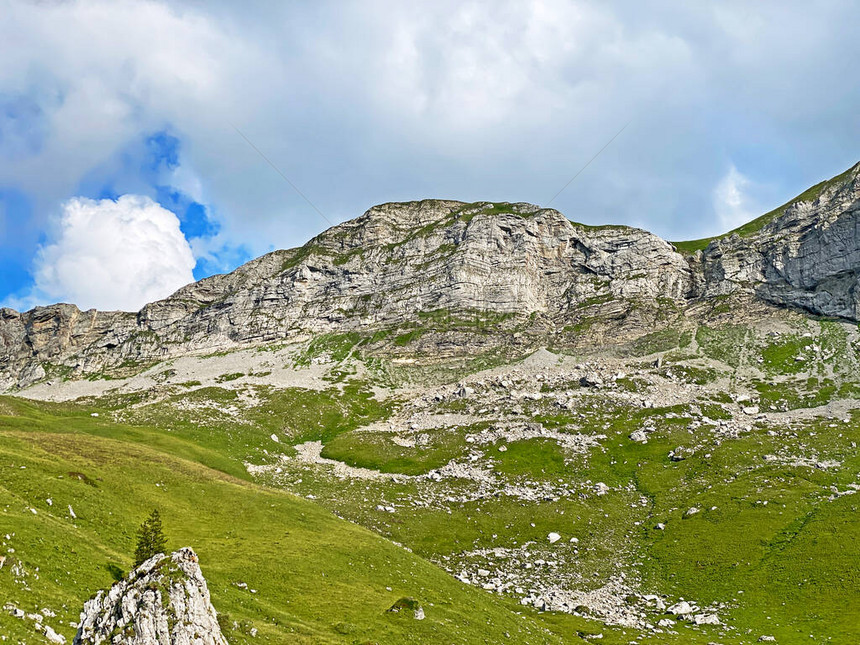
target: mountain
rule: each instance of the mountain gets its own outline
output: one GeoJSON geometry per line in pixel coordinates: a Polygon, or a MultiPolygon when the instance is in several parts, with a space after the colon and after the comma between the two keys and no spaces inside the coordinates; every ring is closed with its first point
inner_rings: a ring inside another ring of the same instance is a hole
{"type": "Polygon", "coordinates": [[[267,254],[228,274],[204,279],[134,313],[85,311],[68,304],[39,307],[25,313],[0,309],[0,389],[10,390],[54,377],[77,378],[103,374],[125,374],[155,362],[196,352],[217,352],[239,347],[298,340],[329,333],[359,333],[381,354],[400,351],[391,341],[420,326],[424,353],[446,356],[475,352],[474,336],[451,333],[468,320],[498,331],[480,342],[483,349],[506,347],[521,351],[544,344],[549,336],[561,348],[632,340],[649,332],[674,325],[682,318],[707,319],[712,305],[731,298],[737,311],[762,305],[798,309],[817,315],[857,321],[860,315],[860,164],[800,195],[796,200],[723,238],[674,245],[644,231],[622,226],[590,227],[570,222],[560,212],[527,204],[465,203],[437,200],[379,205],[360,217],[331,228],[299,248],[267,254]]]}
{"type": "MultiPolygon", "coordinates": [[[[195,283],[137,313],[80,311],[68,304],[2,315],[3,388],[0,411],[0,636],[25,643],[68,642],[77,634],[81,605],[118,580],[84,615],[83,629],[113,614],[116,596],[130,603],[139,574],[123,575],[132,565],[135,529],[157,507],[169,545],[193,544],[203,563],[221,634],[232,645],[296,643],[581,643],[674,645],[857,642],[860,589],[860,329],[857,312],[858,166],[721,238],[670,243],[631,227],[583,227],[550,210],[528,205],[429,201],[379,206],[296,249],[271,253],[231,273],[195,283]]],[[[151,601],[165,578],[148,583],[139,598],[151,601]]]]}

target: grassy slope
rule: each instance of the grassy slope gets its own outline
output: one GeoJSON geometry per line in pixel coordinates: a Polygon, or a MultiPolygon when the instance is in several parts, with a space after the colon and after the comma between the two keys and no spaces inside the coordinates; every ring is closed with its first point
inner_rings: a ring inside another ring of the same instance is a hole
{"type": "MultiPolygon", "coordinates": [[[[588,464],[560,466],[560,450],[552,444],[541,440],[512,443],[496,471],[544,481],[563,475],[577,481],[602,481],[613,487],[632,487],[632,492],[584,502],[570,500],[527,506],[505,500],[467,504],[450,516],[426,511],[398,510],[397,523],[380,529],[423,554],[453,554],[463,549],[514,546],[532,539],[539,544],[550,530],[579,536],[590,553],[579,565],[585,573],[604,579],[613,573],[612,563],[627,545],[639,548],[644,587],[700,601],[733,603],[722,615],[742,632],[719,642],[743,643],[746,630],[780,636],[779,642],[808,642],[810,633],[846,643],[859,635],[855,617],[860,609],[860,530],[856,495],[827,501],[831,485],[842,491],[860,469],[860,458],[851,445],[860,441],[860,416],[834,436],[827,420],[810,423],[796,441],[770,437],[763,428],[676,463],[667,458],[669,451],[690,441],[685,423],[665,424],[644,446],[627,440],[630,419],[620,410],[607,416],[619,418],[609,429],[605,452],[594,451],[588,464]],[[787,449],[794,454],[809,454],[808,444],[821,454],[845,460],[841,476],[811,468],[764,463],[761,457],[787,449]],[[456,533],[438,532],[441,521],[454,522],[456,533]],[[704,510],[687,520],[683,512],[694,505],[704,510]],[[640,495],[648,498],[648,506],[632,509],[640,495]],[[654,528],[658,521],[667,524],[663,532],[654,528]]],[[[307,482],[308,488],[321,495],[332,484],[307,482]]],[[[360,452],[352,454],[357,465],[367,465],[360,452]]],[[[385,499],[397,499],[396,489],[385,491],[385,499]]],[[[372,512],[358,521],[373,524],[372,512]]],[[[694,642],[695,635],[685,634],[681,642],[694,642]]],[[[342,490],[337,495],[348,500],[352,491],[342,490]]],[[[649,642],[673,642],[666,636],[649,642]]],[[[658,419],[665,410],[656,409],[653,416],[658,419]]]]}
{"type": "MultiPolygon", "coordinates": [[[[153,430],[112,425],[71,406],[47,406],[63,414],[46,413],[43,408],[0,397],[0,451],[0,532],[3,551],[14,548],[0,574],[0,597],[30,612],[47,606],[59,614],[45,621],[70,638],[75,631],[67,623],[76,620],[84,601],[98,589],[108,587],[113,579],[108,566],[129,567],[136,527],[152,507],[161,509],[171,549],[190,544],[198,551],[216,609],[224,615],[230,643],[426,642],[501,643],[509,633],[513,642],[555,642],[532,617],[515,615],[513,604],[458,583],[437,568],[364,529],[340,520],[313,504],[290,495],[265,489],[198,462],[220,462],[216,454],[153,430]],[[402,596],[417,597],[428,616],[423,622],[384,611],[402,596]],[[29,574],[19,579],[12,573],[12,562],[20,562],[29,574]],[[241,580],[258,593],[236,587],[241,580]],[[247,634],[252,627],[260,631],[254,639],[247,634]],[[69,517],[70,504],[78,518],[69,517]]],[[[0,632],[20,642],[43,642],[29,624],[4,612],[0,614],[0,632]]]]}
{"type": "MultiPolygon", "coordinates": [[[[561,413],[535,402],[524,413],[551,428],[575,427],[581,414],[588,417],[588,426],[609,436],[588,458],[564,463],[559,447],[543,439],[515,442],[496,457],[495,473],[550,482],[562,476],[574,482],[602,481],[619,491],[605,497],[526,504],[504,498],[461,504],[450,513],[400,505],[394,520],[374,509],[375,503],[387,503],[418,494],[408,485],[381,484],[376,492],[353,482],[334,483],[305,474],[298,490],[318,496],[323,503],[429,556],[449,557],[468,549],[518,546],[531,539],[540,544],[550,530],[580,537],[584,552],[577,566],[588,579],[604,580],[613,572],[612,563],[625,548],[636,547],[644,588],[704,602],[727,602],[730,606],[720,613],[737,632],[709,639],[725,643],[753,642],[759,635],[774,634],[781,643],[810,642],[810,634],[837,642],[854,642],[860,634],[856,618],[860,610],[860,530],[857,495],[829,499],[834,489],[845,492],[860,474],[860,415],[854,414],[849,423],[827,417],[796,423],[792,430],[749,421],[751,430],[734,439],[720,441],[703,431],[689,432],[689,407],[645,409],[613,405],[595,395],[592,405],[580,404],[573,413],[561,413]],[[763,456],[780,454],[837,460],[842,465],[836,470],[766,461],[763,456]],[[650,418],[657,429],[645,445],[629,441],[627,434],[650,418]],[[704,442],[696,453],[677,463],[668,457],[672,449],[704,442]],[[684,511],[694,506],[702,512],[684,519],[684,511]],[[665,530],[655,530],[657,522],[665,523],[665,530]],[[440,524],[457,528],[440,532],[440,524]]],[[[774,340],[743,327],[700,328],[696,337],[701,354],[722,362],[725,373],[747,361],[761,366],[769,376],[762,409],[785,409],[822,405],[838,394],[857,397],[850,385],[857,376],[846,357],[854,352],[841,326],[822,320],[817,341],[825,350],[832,345],[833,356],[824,355],[814,363],[822,370],[829,365],[850,382],[830,393],[820,388],[806,401],[807,378],[796,379],[799,353],[810,353],[811,339],[787,334],[774,340]]],[[[353,465],[411,474],[433,469],[464,445],[463,433],[477,431],[477,427],[429,432],[429,443],[421,449],[402,449],[377,433],[347,432],[328,442],[324,454],[353,465]]],[[[671,364],[661,369],[694,381],[714,380],[716,371],[671,364]]],[[[720,407],[703,400],[702,411],[719,420],[720,407]]],[[[694,642],[700,635],[683,632],[680,642],[694,642]]],[[[672,637],[664,634],[647,642],[672,642],[672,637]]],[[[554,616],[551,621],[574,623],[570,617],[554,616]]]]}
{"type": "MultiPolygon", "coordinates": [[[[626,643],[635,635],[572,616],[552,614],[517,616],[520,606],[458,583],[420,559],[306,502],[250,483],[241,461],[266,462],[265,447],[289,453],[287,443],[321,439],[328,455],[356,465],[402,473],[425,473],[463,450],[465,428],[432,433],[422,450],[402,449],[374,433],[349,431],[358,425],[387,416],[390,408],[369,399],[362,384],[352,381],[345,390],[258,392],[260,400],[246,415],[253,423],[238,423],[231,415],[177,410],[168,403],[135,409],[135,428],[91,417],[92,408],[0,398],[0,535],[16,531],[11,545],[30,572],[39,566],[40,581],[30,580],[31,594],[14,583],[8,565],[0,571],[0,594],[28,610],[66,605],[58,620],[74,620],[85,597],[111,583],[109,564],[127,568],[136,526],[153,505],[162,509],[173,548],[189,543],[199,551],[217,608],[239,624],[230,642],[251,642],[246,633],[253,626],[261,632],[253,642],[283,642],[287,633],[298,642],[500,642],[505,631],[517,642],[578,642],[577,632],[603,632],[603,643],[626,643]],[[384,613],[384,609],[406,594],[419,598],[429,617],[421,623],[384,613]],[[72,524],[65,508],[70,502],[81,519],[72,524]],[[68,476],[70,472],[83,472],[95,487],[68,476]],[[236,581],[246,582],[257,594],[236,588],[236,581]],[[278,447],[268,437],[273,431],[283,437],[278,447]]],[[[451,513],[400,507],[395,516],[375,511],[375,504],[410,491],[387,484],[376,491],[359,481],[334,482],[303,471],[300,493],[317,495],[319,503],[413,548],[419,556],[442,557],[468,549],[542,542],[550,530],[582,538],[580,570],[587,579],[606,580],[619,553],[634,547],[644,588],[706,602],[729,601],[733,606],[720,613],[738,631],[721,636],[716,629],[640,638],[642,643],[750,643],[762,634],[774,634],[783,643],[810,642],[809,634],[847,643],[858,636],[854,617],[860,610],[860,534],[856,495],[828,501],[831,485],[843,492],[859,470],[860,417],[833,432],[827,419],[807,423],[795,435],[770,436],[766,427],[703,449],[681,462],[670,461],[668,451],[690,443],[687,407],[628,410],[596,398],[576,411],[610,438],[588,458],[564,463],[558,447],[542,439],[515,443],[496,457],[498,473],[515,479],[603,481],[617,490],[611,495],[529,505],[503,499],[463,504],[451,513]],[[781,453],[832,458],[844,463],[838,472],[763,462],[763,455],[781,453]],[[650,417],[657,428],[645,446],[631,442],[626,435],[650,417]],[[704,510],[690,519],[681,515],[694,504],[704,510]]],[[[800,407],[807,380],[795,381],[798,352],[810,354],[810,341],[799,333],[764,342],[744,327],[698,328],[698,351],[731,369],[745,362],[759,363],[769,376],[762,409],[800,407]]],[[[851,377],[854,363],[841,364],[853,350],[841,325],[823,321],[818,342],[825,351],[818,365],[851,377]]],[[[533,402],[525,412],[548,427],[560,429],[578,423],[576,417],[533,402]]],[[[231,406],[237,394],[219,387],[178,396],[231,406]]],[[[36,638],[28,625],[0,612],[0,630],[23,640],[36,638]]],[[[669,362],[663,369],[707,381],[714,376],[669,362]]],[[[691,342],[679,337],[657,343],[662,351],[691,342]]],[[[825,403],[824,389],[816,388],[810,404],[825,403]]],[[[129,400],[97,402],[122,409],[129,400]]]]}
{"type": "Polygon", "coordinates": [[[777,636],[780,643],[807,641],[810,634],[830,637],[836,642],[849,642],[859,636],[856,621],[860,595],[860,523],[856,522],[857,498],[852,496],[826,502],[830,485],[843,490],[860,467],[860,460],[851,445],[860,439],[859,417],[837,435],[828,431],[829,421],[809,422],[800,438],[770,437],[765,428],[757,428],[739,439],[723,442],[678,463],[667,459],[668,450],[688,442],[686,428],[657,432],[646,445],[624,442],[610,444],[612,450],[591,466],[591,474],[600,474],[608,484],[632,482],[650,500],[649,517],[635,538],[647,555],[643,567],[644,579],[665,591],[705,602],[734,600],[738,605],[728,613],[729,624],[777,636]],[[812,468],[763,463],[762,457],[787,448],[795,454],[808,454],[810,443],[820,453],[845,460],[840,476],[812,468]],[[684,511],[695,505],[703,512],[685,519],[684,511]],[[656,520],[666,523],[664,531],[654,530],[656,520]]]}

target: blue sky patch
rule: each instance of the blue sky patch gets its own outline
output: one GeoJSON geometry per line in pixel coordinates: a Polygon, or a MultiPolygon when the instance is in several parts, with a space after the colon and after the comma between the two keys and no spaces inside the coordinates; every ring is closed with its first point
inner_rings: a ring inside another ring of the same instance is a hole
{"type": "Polygon", "coordinates": [[[193,271],[195,280],[199,280],[212,275],[229,272],[248,261],[252,258],[250,251],[245,245],[236,246],[225,245],[216,251],[212,252],[207,256],[198,258],[197,263],[193,271]]]}
{"type": "Polygon", "coordinates": [[[171,134],[167,131],[163,130],[150,135],[145,138],[145,148],[147,153],[142,165],[144,170],[155,172],[163,170],[172,170],[178,167],[180,163],[179,159],[180,141],[177,137],[171,134]]]}
{"type": "Polygon", "coordinates": [[[205,205],[195,201],[180,191],[168,186],[156,186],[154,199],[163,207],[175,213],[180,221],[180,229],[188,240],[211,237],[215,236],[220,230],[220,225],[209,217],[209,212],[205,205]]]}
{"type": "Polygon", "coordinates": [[[11,295],[19,293],[31,283],[30,268],[31,261],[40,242],[42,233],[32,225],[32,203],[23,192],[13,189],[0,189],[0,301],[11,295]]]}

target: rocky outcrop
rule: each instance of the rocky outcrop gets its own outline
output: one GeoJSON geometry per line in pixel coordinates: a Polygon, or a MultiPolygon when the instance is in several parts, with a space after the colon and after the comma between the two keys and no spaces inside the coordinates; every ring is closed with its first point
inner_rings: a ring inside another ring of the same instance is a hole
{"type": "Polygon", "coordinates": [[[611,321],[610,341],[634,337],[666,325],[707,299],[734,294],[766,303],[855,320],[860,319],[860,164],[834,180],[820,185],[768,219],[756,232],[712,241],[705,250],[686,258],[667,242],[647,232],[624,226],[588,227],[570,222],[560,212],[527,204],[465,203],[439,200],[376,205],[360,217],[331,228],[298,249],[269,253],[227,275],[214,276],[187,286],[162,301],[148,304],[139,313],[80,311],[72,305],[40,307],[25,313],[0,309],[0,392],[54,377],[80,377],[106,371],[113,373],[196,351],[219,351],[241,346],[303,338],[322,333],[404,328],[430,320],[460,320],[475,317],[523,335],[591,334],[586,341],[599,344],[607,338],[606,325],[591,327],[591,323],[611,321]]]}
{"type": "Polygon", "coordinates": [[[118,582],[106,593],[101,591],[85,604],[73,645],[98,645],[102,643],[114,645],[227,645],[217,621],[216,613],[211,603],[206,582],[201,572],[196,554],[189,548],[184,548],[170,555],[156,555],[142,564],[125,579],[118,582]]]}
{"type": "Polygon", "coordinates": [[[74,367],[80,373],[97,371],[103,363],[102,357],[111,353],[125,341],[136,330],[135,315],[122,312],[99,312],[93,309],[82,313],[75,305],[60,304],[47,307],[37,307],[25,313],[20,313],[7,308],[0,309],[0,392],[8,386],[11,378],[22,384],[34,382],[46,378],[53,366],[62,377],[73,369],[67,364],[70,354],[78,357],[74,367]]]}
{"type": "Polygon", "coordinates": [[[735,235],[711,242],[699,258],[705,297],[745,290],[770,303],[800,308],[816,314],[856,320],[860,319],[860,163],[847,172],[815,189],[809,198],[795,201],[753,235],[745,237],[735,235]]]}

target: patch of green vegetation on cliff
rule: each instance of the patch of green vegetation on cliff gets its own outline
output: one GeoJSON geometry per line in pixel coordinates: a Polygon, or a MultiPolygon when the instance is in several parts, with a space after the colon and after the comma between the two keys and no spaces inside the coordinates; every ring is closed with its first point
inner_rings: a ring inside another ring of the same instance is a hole
{"type": "Polygon", "coordinates": [[[647,334],[639,338],[633,342],[630,351],[633,356],[646,356],[654,353],[665,352],[680,346],[681,334],[677,329],[670,327],[647,334]]]}
{"type": "Polygon", "coordinates": [[[525,219],[532,214],[530,213],[518,213],[515,209],[514,204],[507,202],[491,202],[489,206],[482,209],[482,214],[492,215],[505,214],[513,214],[521,217],[525,219]]]}
{"type": "Polygon", "coordinates": [[[355,347],[365,338],[357,332],[339,333],[333,333],[316,335],[309,343],[307,347],[295,360],[295,364],[302,367],[310,365],[314,358],[326,356],[332,361],[337,362],[343,361],[353,352],[355,347]]]}
{"type": "Polygon", "coordinates": [[[419,312],[418,316],[422,327],[432,331],[471,330],[479,331],[485,328],[495,328],[506,322],[514,320],[518,316],[513,313],[502,313],[473,309],[457,310],[440,309],[426,312],[419,312]]]}
{"type": "Polygon", "coordinates": [[[510,214],[525,219],[533,215],[533,213],[521,213],[516,211],[515,204],[507,202],[473,202],[463,206],[454,213],[454,218],[469,223],[478,214],[491,216],[505,214],[510,214]]]}
{"type": "Polygon", "coordinates": [[[312,240],[301,247],[288,251],[289,255],[283,262],[280,268],[280,272],[284,272],[297,266],[309,258],[314,255],[332,255],[332,252],[314,240],[312,240]]]}
{"type": "Polygon", "coordinates": [[[428,331],[423,328],[417,328],[396,336],[393,340],[393,345],[400,347],[406,346],[419,339],[428,331]]]}
{"type": "Polygon", "coordinates": [[[575,308],[580,309],[596,306],[614,301],[614,296],[610,293],[603,294],[590,297],[576,303],[575,302],[575,308]]]}
{"type": "Polygon", "coordinates": [[[74,371],[74,367],[62,364],[57,364],[47,361],[45,361],[40,364],[45,372],[45,378],[49,379],[53,378],[66,379],[74,371]]]}
{"type": "Polygon", "coordinates": [[[499,332],[503,327],[507,332],[514,333],[531,323],[532,319],[520,317],[519,324],[514,324],[519,319],[514,313],[499,313],[476,310],[459,310],[437,309],[433,310],[418,312],[416,320],[403,323],[398,330],[391,343],[396,347],[406,347],[425,336],[431,334],[464,333],[485,335],[499,332]]]}
{"type": "Polygon", "coordinates": [[[333,264],[337,266],[341,266],[347,263],[354,258],[358,258],[363,259],[366,249],[362,247],[356,247],[345,253],[335,256],[333,264]]]}
{"type": "Polygon", "coordinates": [[[570,220],[573,225],[589,231],[625,231],[632,230],[632,227],[626,225],[616,224],[608,224],[592,225],[570,220]]]}

